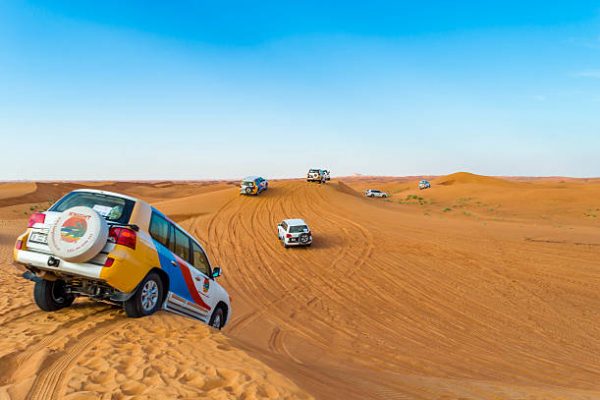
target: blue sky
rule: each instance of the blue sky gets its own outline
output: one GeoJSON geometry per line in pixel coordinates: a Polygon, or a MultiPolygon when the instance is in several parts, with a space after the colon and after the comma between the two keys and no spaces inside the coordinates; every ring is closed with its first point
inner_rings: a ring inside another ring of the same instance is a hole
{"type": "Polygon", "coordinates": [[[590,1],[549,2],[535,1],[312,2],[222,2],[96,1],[54,1],[2,1],[0,7],[0,179],[187,179],[232,178],[256,174],[268,177],[298,177],[311,167],[328,167],[337,175],[363,174],[394,175],[444,174],[462,170],[491,175],[545,175],[600,176],[600,4],[590,1]]]}

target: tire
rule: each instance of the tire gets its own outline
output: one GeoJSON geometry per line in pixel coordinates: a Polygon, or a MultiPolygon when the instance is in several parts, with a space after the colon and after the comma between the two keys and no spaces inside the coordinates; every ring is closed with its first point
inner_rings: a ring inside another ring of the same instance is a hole
{"type": "Polygon", "coordinates": [[[95,257],[103,249],[107,242],[109,229],[106,220],[98,212],[91,208],[83,206],[76,206],[63,211],[58,217],[57,221],[52,226],[48,234],[48,245],[53,255],[70,262],[76,263],[80,263],[88,261],[95,257]]]}
{"type": "Polygon", "coordinates": [[[153,314],[161,308],[162,304],[164,290],[162,281],[159,275],[155,272],[150,272],[139,285],[135,294],[124,303],[124,308],[128,317],[133,318],[137,318],[153,314]]]}
{"type": "Polygon", "coordinates": [[[34,299],[37,306],[42,310],[48,312],[56,311],[71,305],[76,298],[71,294],[66,293],[65,288],[65,282],[61,280],[52,281],[46,280],[42,280],[35,283],[34,290],[34,299]]]}
{"type": "Polygon", "coordinates": [[[221,330],[224,325],[225,321],[225,317],[223,309],[220,305],[214,311],[209,321],[209,325],[214,328],[220,330],[221,330]]]}

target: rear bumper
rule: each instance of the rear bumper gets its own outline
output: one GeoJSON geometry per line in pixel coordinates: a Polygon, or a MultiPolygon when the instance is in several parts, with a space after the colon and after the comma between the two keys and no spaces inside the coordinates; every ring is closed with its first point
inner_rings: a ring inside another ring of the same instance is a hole
{"type": "Polygon", "coordinates": [[[100,280],[100,276],[103,266],[87,263],[73,263],[54,257],[60,261],[58,266],[49,266],[48,261],[51,255],[25,250],[15,250],[15,261],[18,263],[35,267],[41,270],[84,277],[92,279],[100,280]]]}
{"type": "Polygon", "coordinates": [[[285,244],[288,246],[304,246],[312,244],[312,238],[307,242],[303,243],[299,241],[294,241],[290,242],[289,239],[286,238],[285,240],[285,244]]]}

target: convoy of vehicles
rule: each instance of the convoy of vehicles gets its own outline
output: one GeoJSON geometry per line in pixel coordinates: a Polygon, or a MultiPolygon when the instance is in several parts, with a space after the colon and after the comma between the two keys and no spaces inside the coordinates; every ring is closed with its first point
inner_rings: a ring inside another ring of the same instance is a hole
{"type": "Polygon", "coordinates": [[[373,189],[369,189],[365,191],[365,196],[368,197],[375,198],[373,197],[386,198],[388,197],[388,194],[385,192],[379,190],[373,189]]]}
{"type": "MultiPolygon", "coordinates": [[[[91,189],[80,189],[67,194],[44,212],[36,212],[30,217],[27,229],[17,240],[14,251],[14,260],[29,269],[23,276],[34,281],[34,300],[43,311],[56,311],[71,305],[76,298],[82,296],[123,306],[128,317],[149,316],[161,308],[179,314],[198,319],[220,330],[231,318],[231,305],[228,293],[216,280],[221,274],[221,268],[212,266],[201,244],[192,236],[165,215],[144,201],[126,195],[91,189]]],[[[313,240],[312,232],[303,219],[284,219],[277,227],[279,239],[285,248],[292,246],[310,246],[313,240]]],[[[268,181],[262,177],[250,176],[241,181],[240,194],[257,195],[268,189],[268,181]]],[[[330,179],[330,170],[310,169],[306,181],[324,182],[330,179]]],[[[388,197],[387,193],[374,189],[364,192],[367,197],[388,197]]],[[[423,184],[430,188],[429,181],[420,181],[419,188],[423,184]]]]}
{"type": "Polygon", "coordinates": [[[82,296],[123,306],[128,317],[149,316],[161,308],[200,320],[218,329],[222,328],[231,317],[231,306],[228,293],[216,280],[221,274],[221,268],[212,266],[201,244],[191,235],[159,211],[144,201],[126,195],[96,190],[86,189],[73,191],[62,198],[46,211],[34,213],[30,218],[26,232],[18,237],[14,251],[14,260],[29,269],[28,277],[35,282],[34,297],[36,303],[43,311],[55,311],[71,305],[77,296],[82,296]]]}
{"type": "Polygon", "coordinates": [[[418,185],[419,189],[421,190],[430,188],[431,186],[430,182],[427,180],[421,180],[418,185]]]}
{"type": "Polygon", "coordinates": [[[250,176],[243,179],[240,186],[240,194],[249,195],[257,195],[268,189],[268,181],[261,177],[254,176],[250,176]]]}
{"type": "Polygon", "coordinates": [[[278,236],[285,248],[292,246],[310,246],[312,243],[312,234],[307,224],[301,219],[286,219],[278,224],[278,236]]]}

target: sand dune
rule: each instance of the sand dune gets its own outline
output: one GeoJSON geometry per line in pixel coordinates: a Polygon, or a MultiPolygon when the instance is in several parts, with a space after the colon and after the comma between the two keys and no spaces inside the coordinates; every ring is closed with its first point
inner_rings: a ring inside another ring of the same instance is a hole
{"type": "Polygon", "coordinates": [[[416,187],[419,178],[345,178],[323,186],[294,180],[272,182],[272,188],[260,197],[239,197],[237,189],[225,183],[202,185],[175,183],[109,183],[105,187],[147,198],[204,242],[214,263],[224,268],[223,283],[233,296],[234,318],[221,334],[192,321],[164,313],[141,320],[127,320],[120,309],[80,300],[70,309],[52,315],[39,312],[31,302],[31,283],[18,278],[18,272],[10,263],[10,250],[30,208],[42,207],[47,198],[72,189],[71,184],[38,184],[36,190],[0,197],[0,286],[4,295],[0,299],[0,398],[41,398],[135,398],[196,397],[223,398],[424,399],[600,399],[600,312],[600,233],[600,182],[594,180],[552,179],[502,179],[460,173],[432,179],[433,188],[421,192],[416,187]],[[303,217],[312,228],[315,242],[310,249],[284,249],[276,239],[276,222],[287,217],[303,217]],[[393,194],[390,199],[365,199],[361,191],[376,186],[393,194]]]}

